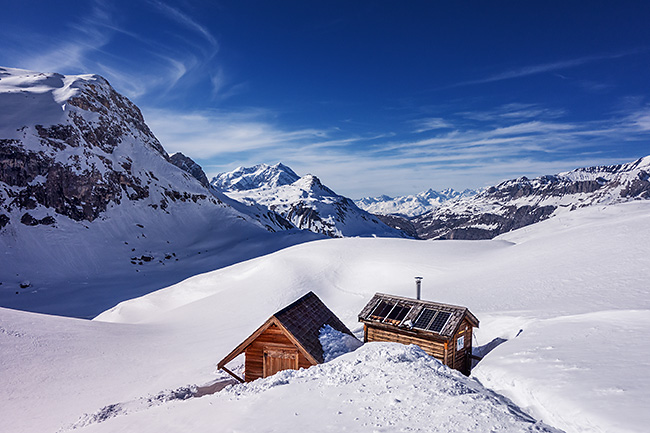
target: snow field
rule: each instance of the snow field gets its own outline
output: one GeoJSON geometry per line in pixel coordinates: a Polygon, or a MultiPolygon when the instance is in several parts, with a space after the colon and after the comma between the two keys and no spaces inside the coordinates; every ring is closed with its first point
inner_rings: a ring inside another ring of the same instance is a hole
{"type": "MultiPolygon", "coordinates": [[[[223,377],[215,372],[215,364],[274,313],[312,289],[358,336],[361,329],[356,316],[375,291],[413,297],[415,290],[413,276],[423,276],[423,298],[466,306],[482,321],[473,345],[486,355],[472,373],[485,385],[500,392],[537,419],[568,432],[644,432],[650,423],[650,405],[647,344],[650,279],[650,203],[638,202],[600,208],[586,208],[520,230],[491,241],[417,241],[398,239],[342,239],[322,240],[296,246],[212,272],[199,275],[167,288],[118,305],[91,322],[0,309],[0,402],[0,418],[9,420],[9,431],[32,432],[51,431],[68,426],[103,407],[192,384],[202,385],[223,377]]],[[[421,396],[410,387],[420,382],[422,394],[450,392],[444,379],[418,377],[420,369],[401,365],[400,371],[409,376],[390,377],[398,372],[374,364],[366,347],[316,368],[278,376],[243,387],[244,397],[233,399],[234,388],[226,393],[162,405],[84,428],[90,431],[155,431],[229,428],[233,431],[272,431],[285,427],[305,413],[300,429],[333,427],[331,431],[373,431],[426,430],[429,421],[444,425],[447,431],[490,431],[480,414],[471,419],[479,425],[439,417],[438,407],[451,414],[479,403],[449,398],[443,406],[418,407],[421,396]],[[348,369],[343,389],[328,388],[326,369],[348,369]],[[287,383],[262,392],[257,389],[281,379],[287,383]],[[408,406],[410,424],[398,414],[408,406]],[[342,405],[349,398],[357,413],[342,405]],[[248,429],[245,419],[257,422],[248,429]]],[[[476,412],[496,413],[508,404],[476,412]]],[[[524,431],[532,425],[524,423],[510,431],[524,431]]],[[[494,426],[507,421],[494,415],[494,426]]],[[[407,363],[410,355],[394,355],[407,363]]]]}

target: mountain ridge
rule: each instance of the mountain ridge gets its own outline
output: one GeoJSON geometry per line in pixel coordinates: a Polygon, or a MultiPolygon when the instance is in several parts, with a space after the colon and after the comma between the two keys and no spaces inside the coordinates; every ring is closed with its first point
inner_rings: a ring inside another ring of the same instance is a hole
{"type": "Polygon", "coordinates": [[[628,201],[650,199],[650,155],[628,163],[579,168],[553,175],[545,175],[531,179],[524,177],[504,181],[468,198],[446,203],[430,212],[411,219],[421,239],[490,239],[501,234],[578,208],[596,205],[609,205],[628,201]]]}
{"type": "Polygon", "coordinates": [[[232,172],[220,173],[212,179],[211,184],[233,199],[252,205],[255,204],[264,206],[285,218],[297,227],[331,237],[364,236],[403,237],[407,236],[402,230],[390,227],[371,214],[361,209],[350,199],[336,193],[321,182],[319,178],[311,174],[300,177],[291,169],[280,162],[272,166],[263,163],[252,167],[239,167],[232,172]]]}

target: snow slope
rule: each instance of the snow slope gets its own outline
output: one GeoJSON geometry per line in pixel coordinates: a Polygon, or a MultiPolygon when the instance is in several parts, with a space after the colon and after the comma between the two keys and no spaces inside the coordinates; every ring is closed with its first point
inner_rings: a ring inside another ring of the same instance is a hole
{"type": "MultiPolygon", "coordinates": [[[[92,322],[0,309],[0,418],[8,420],[7,431],[36,432],[65,428],[108,405],[145,398],[186,385],[203,385],[225,377],[214,372],[216,363],[275,312],[311,289],[358,335],[357,314],[376,290],[413,297],[415,275],[423,275],[423,298],[467,306],[481,321],[474,344],[485,357],[472,374],[490,388],[498,390],[538,420],[569,432],[644,432],[650,423],[649,405],[648,348],[643,343],[650,329],[648,321],[650,266],[650,203],[639,202],[586,208],[485,241],[451,241],[427,242],[398,239],[329,239],[303,244],[192,278],[165,289],[120,304],[92,322]]],[[[334,430],[373,428],[396,432],[407,422],[398,417],[394,428],[390,423],[392,411],[402,406],[392,398],[409,403],[409,411],[417,393],[435,383],[452,394],[463,382],[448,388],[446,379],[435,377],[424,383],[416,376],[398,377],[388,390],[370,389],[368,395],[350,390],[369,389],[368,381],[387,380],[394,374],[365,351],[345,357],[353,364],[338,367],[353,372],[345,375],[350,384],[328,384],[328,374],[306,372],[274,382],[243,389],[240,399],[235,388],[223,395],[164,404],[83,428],[89,431],[121,431],[125,429],[166,431],[190,423],[196,430],[220,429],[234,431],[257,410],[269,406],[260,420],[270,432],[295,421],[296,413],[315,414],[323,400],[330,419],[341,418],[334,430]],[[282,410],[272,402],[295,391],[297,410],[282,410]],[[368,371],[353,368],[358,355],[384,376],[364,376],[368,371]],[[351,413],[339,395],[359,403],[351,413]],[[219,426],[214,425],[216,415],[203,407],[219,409],[219,426]],[[355,417],[369,425],[360,428],[355,417]]],[[[449,413],[468,407],[462,395],[446,400],[449,413]]],[[[413,353],[407,351],[394,357],[410,365],[413,353]]],[[[413,418],[408,428],[426,430],[425,423],[413,418]]],[[[450,427],[448,431],[467,431],[465,421],[450,427]]]]}

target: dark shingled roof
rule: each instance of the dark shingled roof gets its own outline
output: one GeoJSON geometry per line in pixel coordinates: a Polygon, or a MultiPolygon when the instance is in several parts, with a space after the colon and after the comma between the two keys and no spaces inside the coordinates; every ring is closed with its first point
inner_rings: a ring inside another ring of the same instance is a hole
{"type": "Polygon", "coordinates": [[[336,330],[353,336],[352,332],[338,319],[338,317],[311,291],[288,306],[279,311],[273,315],[294,337],[311,356],[320,363],[324,362],[323,351],[319,339],[319,331],[323,326],[328,325],[336,330]]]}
{"type": "Polygon", "coordinates": [[[478,319],[465,307],[458,306],[428,301],[389,295],[380,293],[376,293],[359,314],[359,321],[370,323],[380,323],[383,325],[411,330],[411,324],[415,323],[420,314],[424,308],[446,312],[450,313],[450,317],[439,333],[426,330],[418,329],[419,332],[438,335],[444,338],[452,338],[465,316],[473,326],[478,327],[479,323],[478,319]],[[397,325],[389,324],[382,320],[374,318],[372,316],[373,311],[382,301],[406,307],[410,309],[406,315],[397,325]]]}

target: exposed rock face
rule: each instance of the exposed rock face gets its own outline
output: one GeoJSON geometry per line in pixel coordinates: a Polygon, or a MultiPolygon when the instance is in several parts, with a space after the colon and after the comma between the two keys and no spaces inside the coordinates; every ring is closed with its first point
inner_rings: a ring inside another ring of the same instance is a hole
{"type": "Polygon", "coordinates": [[[7,225],[9,223],[10,219],[7,215],[3,214],[0,214],[0,229],[1,229],[7,225]]]}
{"type": "Polygon", "coordinates": [[[420,239],[415,224],[410,220],[404,217],[395,215],[385,215],[377,214],[376,217],[385,224],[391,227],[395,228],[404,232],[410,237],[416,239],[420,239]]]}
{"type": "Polygon", "coordinates": [[[591,205],[616,203],[639,199],[650,199],[650,157],[645,157],[634,162],[620,165],[581,168],[570,172],[540,177],[532,180],[525,177],[507,181],[489,188],[473,197],[446,204],[431,212],[415,218],[411,221],[416,228],[418,236],[423,239],[489,239],[503,233],[541,221],[559,213],[591,205]]]}
{"type": "Polygon", "coordinates": [[[201,166],[191,159],[180,152],[178,152],[170,157],[170,162],[188,173],[193,177],[198,180],[201,184],[207,188],[211,187],[206,175],[201,166]]]}
{"type": "MultiPolygon", "coordinates": [[[[111,202],[119,204],[124,194],[130,201],[148,197],[149,193],[147,185],[143,185],[141,180],[130,172],[128,163],[124,164],[121,171],[109,170],[113,165],[110,160],[102,161],[103,167],[83,167],[79,157],[71,156],[69,165],[59,161],[45,151],[35,152],[14,144],[14,140],[0,140],[0,181],[14,188],[4,189],[8,200],[7,209],[33,209],[39,204],[71,219],[79,221],[83,220],[92,221],[102,213],[111,202]]],[[[66,145],[59,143],[61,150],[65,150],[66,145]]],[[[46,141],[51,140],[50,136],[42,137],[46,141]]]]}
{"type": "Polygon", "coordinates": [[[35,226],[40,224],[47,225],[52,225],[57,221],[51,216],[47,216],[41,219],[34,218],[31,214],[25,212],[21,218],[21,223],[25,225],[31,226],[35,226]]]}

